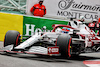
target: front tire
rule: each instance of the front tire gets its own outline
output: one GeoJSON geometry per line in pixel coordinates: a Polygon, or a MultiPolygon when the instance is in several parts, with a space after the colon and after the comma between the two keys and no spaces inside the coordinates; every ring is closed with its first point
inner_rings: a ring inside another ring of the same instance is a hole
{"type": "Polygon", "coordinates": [[[59,51],[61,54],[61,56],[66,56],[68,58],[72,57],[71,56],[71,52],[72,52],[71,48],[72,44],[72,39],[70,35],[68,34],[64,34],[59,36],[58,35],[57,42],[57,46],[59,46],[59,51]]]}
{"type": "Polygon", "coordinates": [[[7,32],[4,39],[4,47],[12,44],[14,45],[14,47],[18,45],[20,42],[20,33],[17,31],[11,30],[7,32]]]}

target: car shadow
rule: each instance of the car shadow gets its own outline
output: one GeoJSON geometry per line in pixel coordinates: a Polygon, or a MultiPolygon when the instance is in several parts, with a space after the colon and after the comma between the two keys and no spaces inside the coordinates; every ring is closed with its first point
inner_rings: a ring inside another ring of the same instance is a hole
{"type": "Polygon", "coordinates": [[[0,55],[8,56],[18,58],[32,60],[34,60],[48,62],[63,62],[72,63],[73,59],[75,61],[82,61],[87,60],[100,59],[100,58],[87,56],[81,56],[83,55],[77,56],[73,56],[70,58],[69,59],[65,57],[59,56],[50,56],[40,55],[36,55],[22,54],[15,54],[3,53],[4,54],[0,53],[0,55]]]}

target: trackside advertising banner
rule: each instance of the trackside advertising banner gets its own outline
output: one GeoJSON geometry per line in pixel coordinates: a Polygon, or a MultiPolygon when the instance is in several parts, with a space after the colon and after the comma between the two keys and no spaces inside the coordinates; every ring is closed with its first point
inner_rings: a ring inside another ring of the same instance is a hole
{"type": "Polygon", "coordinates": [[[56,20],[43,18],[30,17],[24,16],[23,25],[23,35],[27,35],[25,36],[30,35],[32,35],[38,31],[38,30],[41,31],[43,30],[40,28],[46,27],[47,31],[49,32],[53,29],[52,26],[54,24],[63,24],[67,25],[69,23],[66,21],[56,20]]]}
{"type": "Polygon", "coordinates": [[[53,29],[52,26],[54,24],[63,24],[67,25],[68,22],[66,21],[59,20],[49,19],[36,17],[32,17],[20,15],[12,14],[4,13],[0,13],[0,41],[4,41],[4,39],[6,32],[10,30],[14,30],[19,31],[21,35],[23,35],[27,36],[32,35],[39,30],[39,31],[43,31],[42,30],[41,28],[45,27],[47,30],[48,31],[52,30],[53,29]]]}
{"type": "MultiPolygon", "coordinates": [[[[47,14],[45,14],[51,16],[55,16],[59,17],[57,16],[62,17],[76,17],[74,18],[79,19],[80,16],[84,16],[87,21],[91,21],[93,19],[98,19],[100,16],[100,0],[44,0],[44,3],[43,3],[45,6],[47,10],[47,14]]],[[[34,4],[38,3],[38,0],[27,0],[27,11],[26,11],[28,15],[31,15],[30,10],[30,9],[34,4]]]]}

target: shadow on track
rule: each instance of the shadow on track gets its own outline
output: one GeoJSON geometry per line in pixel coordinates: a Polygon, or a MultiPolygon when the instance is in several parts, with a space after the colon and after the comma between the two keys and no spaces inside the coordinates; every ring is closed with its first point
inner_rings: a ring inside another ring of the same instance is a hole
{"type": "Polygon", "coordinates": [[[15,54],[3,53],[4,54],[0,53],[0,55],[2,55],[12,57],[25,59],[32,60],[42,61],[47,62],[62,62],[73,63],[70,61],[80,61],[89,60],[93,59],[91,60],[96,59],[100,59],[100,58],[93,57],[85,56],[74,56],[69,59],[65,58],[67,57],[57,56],[48,56],[40,55],[36,55],[22,54],[15,54]]]}

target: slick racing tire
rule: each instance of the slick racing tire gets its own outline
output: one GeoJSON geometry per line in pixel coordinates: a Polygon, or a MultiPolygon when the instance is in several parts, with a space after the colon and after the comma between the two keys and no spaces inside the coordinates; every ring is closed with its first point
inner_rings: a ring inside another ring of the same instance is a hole
{"type": "Polygon", "coordinates": [[[71,56],[71,52],[72,52],[71,48],[72,44],[72,40],[71,36],[67,34],[63,34],[63,35],[58,36],[57,41],[57,46],[59,46],[59,52],[62,54],[60,55],[68,58],[72,57],[71,56]]]}
{"type": "Polygon", "coordinates": [[[20,33],[17,31],[11,30],[7,32],[4,39],[4,47],[12,44],[14,45],[14,47],[18,45],[20,42],[20,33]]]}

